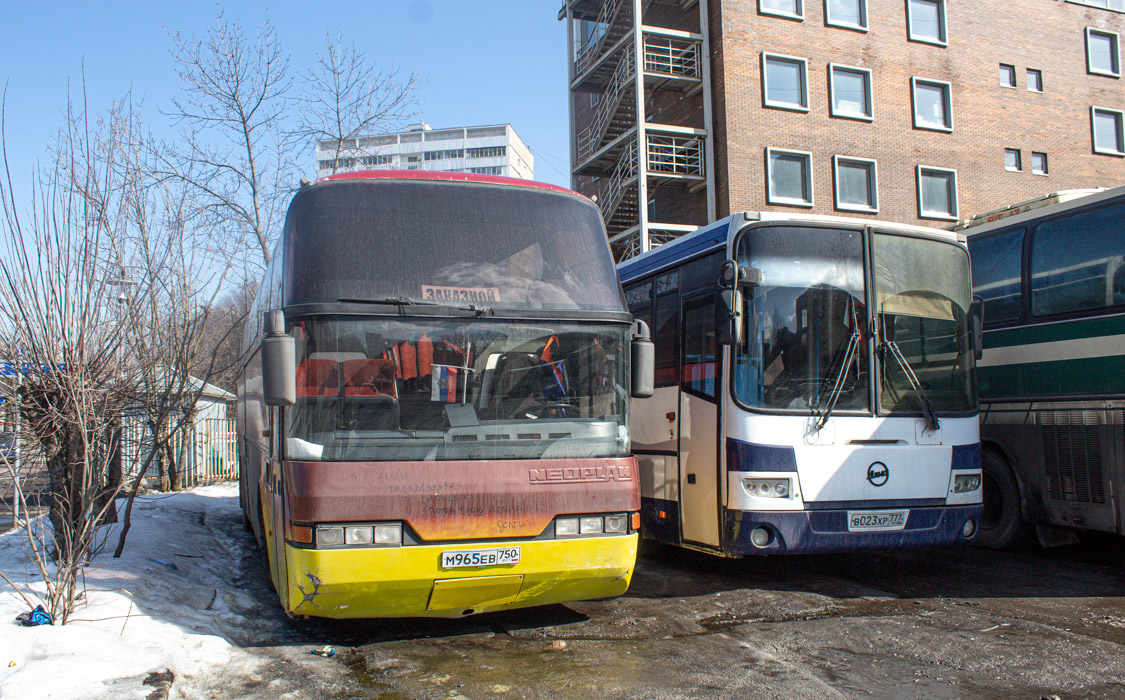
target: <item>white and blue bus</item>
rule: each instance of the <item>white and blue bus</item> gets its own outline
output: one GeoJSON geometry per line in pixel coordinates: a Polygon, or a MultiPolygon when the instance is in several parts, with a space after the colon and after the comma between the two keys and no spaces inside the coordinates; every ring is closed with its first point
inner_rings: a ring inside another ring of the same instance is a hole
{"type": "Polygon", "coordinates": [[[980,449],[975,369],[979,330],[979,305],[972,304],[969,259],[964,242],[951,232],[842,218],[750,212],[731,216],[617,265],[631,312],[651,327],[656,348],[656,379],[653,397],[634,401],[630,416],[633,449],[641,475],[643,537],[724,556],[843,551],[967,543],[974,541],[982,513],[980,449]]]}

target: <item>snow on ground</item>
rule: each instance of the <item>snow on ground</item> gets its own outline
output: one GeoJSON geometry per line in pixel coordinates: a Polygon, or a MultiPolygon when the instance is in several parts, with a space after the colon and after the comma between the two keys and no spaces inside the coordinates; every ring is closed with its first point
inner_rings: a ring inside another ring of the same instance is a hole
{"type": "MultiPolygon", "coordinates": [[[[241,630],[258,626],[257,612],[271,602],[252,598],[240,584],[244,576],[265,578],[260,571],[242,572],[248,539],[241,529],[236,483],[196,487],[177,494],[139,497],[134,505],[132,526],[122,558],[111,557],[116,543],[116,525],[105,549],[85,575],[86,600],[67,625],[24,627],[15,622],[16,615],[27,610],[27,604],[0,580],[0,696],[14,698],[145,697],[155,689],[142,683],[149,673],[171,669],[175,674],[172,696],[192,696],[192,688],[215,687],[217,676],[252,675],[261,661],[228,641],[241,630]]],[[[25,555],[18,533],[11,531],[0,535],[0,570],[25,591],[38,592],[45,590],[25,555]]]]}

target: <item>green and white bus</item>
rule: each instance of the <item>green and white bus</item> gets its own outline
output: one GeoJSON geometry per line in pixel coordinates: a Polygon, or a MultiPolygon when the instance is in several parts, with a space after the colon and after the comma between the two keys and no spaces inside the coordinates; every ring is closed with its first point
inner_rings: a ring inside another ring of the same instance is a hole
{"type": "Polygon", "coordinates": [[[978,364],[984,493],[984,511],[978,543],[995,547],[1013,546],[1037,537],[1045,545],[1071,542],[1078,528],[1125,534],[1125,432],[1125,186],[1111,190],[1058,193],[981,215],[962,225],[970,250],[974,293],[984,299],[984,354],[978,364]]]}

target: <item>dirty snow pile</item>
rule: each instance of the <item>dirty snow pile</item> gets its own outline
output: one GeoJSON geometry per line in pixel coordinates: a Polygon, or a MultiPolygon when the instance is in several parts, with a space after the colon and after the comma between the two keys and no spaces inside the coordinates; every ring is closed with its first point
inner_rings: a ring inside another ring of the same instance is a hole
{"type": "MultiPolygon", "coordinates": [[[[218,674],[252,670],[256,663],[250,655],[231,645],[221,630],[247,623],[241,614],[256,606],[233,582],[240,574],[242,550],[236,484],[204,486],[173,495],[139,496],[133,508],[132,525],[122,559],[111,557],[117,541],[116,525],[110,533],[105,550],[85,574],[85,600],[66,625],[23,627],[14,619],[29,606],[0,580],[0,695],[13,698],[146,697],[154,688],[142,684],[148,674],[170,669],[175,673],[174,696],[190,690],[193,683],[208,684],[218,674]]],[[[18,532],[0,534],[0,570],[34,600],[45,588],[25,554],[18,532]]]]}

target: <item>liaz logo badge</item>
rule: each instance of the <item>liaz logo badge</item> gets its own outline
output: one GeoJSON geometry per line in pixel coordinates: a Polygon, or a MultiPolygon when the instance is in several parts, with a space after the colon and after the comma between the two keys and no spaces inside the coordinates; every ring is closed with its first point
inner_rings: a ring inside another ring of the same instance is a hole
{"type": "Polygon", "coordinates": [[[867,472],[867,481],[876,487],[880,487],[886,483],[889,477],[889,471],[887,466],[880,461],[876,461],[869,466],[867,472]]]}

